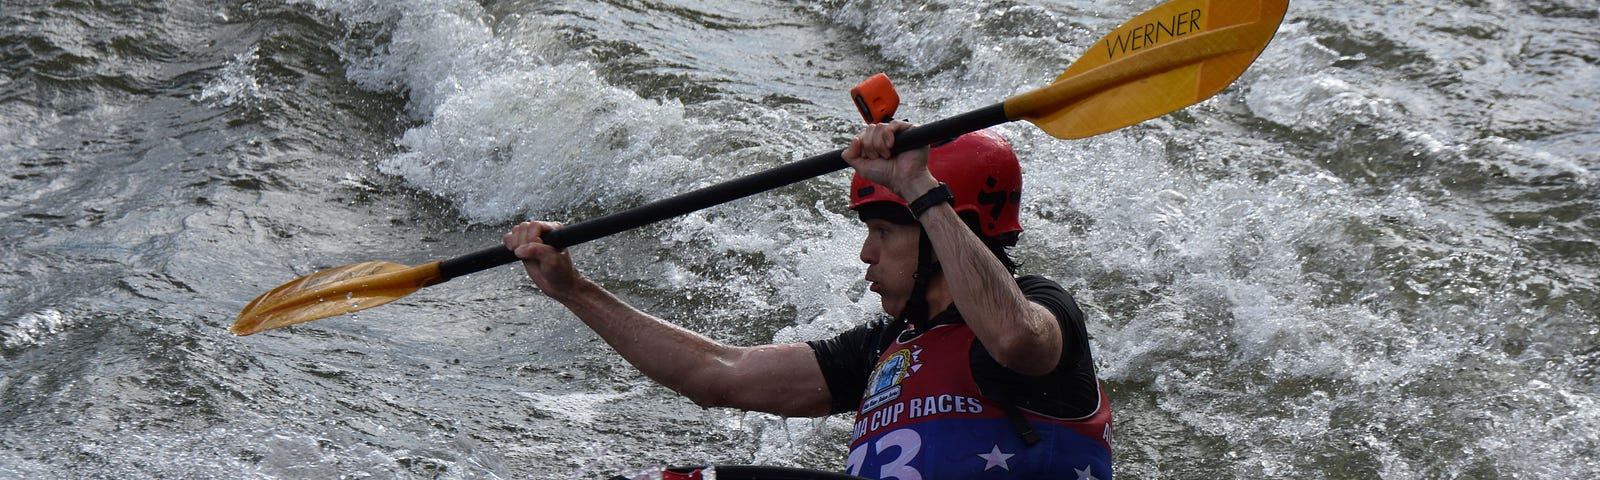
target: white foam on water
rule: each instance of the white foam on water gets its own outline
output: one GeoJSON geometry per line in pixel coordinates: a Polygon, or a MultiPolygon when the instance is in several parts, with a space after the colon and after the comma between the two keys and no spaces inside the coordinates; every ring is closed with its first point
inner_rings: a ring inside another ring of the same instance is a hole
{"type": "Polygon", "coordinates": [[[37,346],[47,342],[52,336],[65,331],[72,326],[71,320],[61,311],[54,309],[46,309],[21,315],[14,323],[0,326],[0,338],[4,338],[3,345],[8,348],[17,348],[37,346]]]}
{"type": "Polygon", "coordinates": [[[259,46],[252,46],[248,51],[238,54],[219,71],[199,92],[191,97],[196,101],[212,105],[226,106],[245,105],[260,99],[263,94],[263,90],[257,80],[256,65],[259,60],[259,46]]]}
{"type": "Polygon", "coordinates": [[[629,395],[625,393],[580,393],[550,394],[539,392],[517,392],[517,394],[534,402],[534,406],[541,410],[578,423],[587,424],[594,423],[604,405],[620,400],[629,395]]]}
{"type": "Polygon", "coordinates": [[[432,192],[452,199],[468,218],[481,222],[502,221],[534,212],[559,212],[594,203],[611,204],[651,190],[657,180],[678,177],[673,170],[688,167],[677,154],[657,147],[684,135],[688,127],[682,119],[681,107],[673,104],[653,104],[596,81],[591,70],[581,65],[567,65],[496,77],[449,99],[436,108],[430,122],[407,132],[399,142],[407,151],[382,162],[382,171],[400,176],[432,192]]]}

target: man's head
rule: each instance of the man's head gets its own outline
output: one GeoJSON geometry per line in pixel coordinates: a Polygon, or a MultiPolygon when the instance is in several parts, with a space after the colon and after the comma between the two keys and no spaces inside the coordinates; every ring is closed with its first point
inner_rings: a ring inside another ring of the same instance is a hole
{"type": "MultiPolygon", "coordinates": [[[[1019,220],[1021,181],[1020,165],[1009,143],[992,131],[985,130],[967,134],[935,146],[931,150],[928,162],[929,171],[938,180],[948,185],[954,197],[953,207],[972,230],[1009,269],[1014,267],[1003,249],[1015,244],[1022,229],[1019,220]]],[[[856,210],[870,230],[862,249],[861,260],[869,265],[867,279],[873,283],[872,290],[881,294],[885,312],[898,317],[909,300],[917,295],[913,275],[920,269],[929,272],[938,271],[931,251],[926,251],[921,228],[910,212],[908,202],[886,187],[866,180],[858,174],[852,181],[850,209],[856,210]]]]}
{"type": "MultiPolygon", "coordinates": [[[[953,207],[980,237],[994,240],[1008,246],[1014,245],[1018,234],[1022,231],[1019,219],[1019,207],[1022,181],[1019,162],[1010,144],[991,130],[980,130],[936,145],[931,150],[928,162],[929,171],[936,179],[947,184],[954,196],[953,207]]],[[[857,211],[864,219],[879,216],[901,224],[915,223],[909,210],[909,203],[888,188],[869,181],[857,174],[852,180],[850,208],[857,211]]]]}

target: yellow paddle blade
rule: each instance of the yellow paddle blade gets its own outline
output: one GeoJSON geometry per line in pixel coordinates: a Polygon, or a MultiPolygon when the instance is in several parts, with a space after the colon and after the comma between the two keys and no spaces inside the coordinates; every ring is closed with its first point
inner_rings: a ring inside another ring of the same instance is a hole
{"type": "Polygon", "coordinates": [[[1218,93],[1240,75],[1268,44],[1286,13],[1288,0],[1173,0],[1133,18],[1104,37],[1050,85],[1006,100],[1005,107],[1009,119],[1026,119],[1053,136],[1064,139],[1083,138],[1129,126],[1199,102],[1218,93]]]}
{"type": "Polygon", "coordinates": [[[385,304],[410,294],[426,286],[441,282],[438,262],[413,267],[387,262],[366,262],[332,268],[292,281],[258,297],[245,307],[230,330],[237,335],[246,335],[328,317],[349,313],[385,304]]]}

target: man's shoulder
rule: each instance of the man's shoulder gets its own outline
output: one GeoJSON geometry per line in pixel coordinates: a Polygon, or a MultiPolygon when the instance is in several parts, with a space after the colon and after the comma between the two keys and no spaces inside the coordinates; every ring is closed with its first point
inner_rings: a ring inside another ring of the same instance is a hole
{"type": "Polygon", "coordinates": [[[879,315],[865,322],[854,326],[830,338],[807,342],[815,348],[821,346],[827,346],[826,350],[871,350],[878,342],[893,319],[885,315],[879,315]]]}
{"type": "Polygon", "coordinates": [[[1057,282],[1049,278],[1038,275],[1023,275],[1015,278],[1016,284],[1026,292],[1031,288],[1036,289],[1050,289],[1065,292],[1064,288],[1057,282]]]}
{"type": "Polygon", "coordinates": [[[1072,296],[1058,283],[1046,277],[1034,275],[1028,275],[1015,278],[1019,288],[1026,298],[1047,308],[1061,321],[1082,321],[1082,313],[1072,296]]]}

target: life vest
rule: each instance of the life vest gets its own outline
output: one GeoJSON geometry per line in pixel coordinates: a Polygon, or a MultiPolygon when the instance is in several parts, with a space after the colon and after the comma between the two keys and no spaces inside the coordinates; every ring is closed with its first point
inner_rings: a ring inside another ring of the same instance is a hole
{"type": "Polygon", "coordinates": [[[910,339],[895,339],[882,354],[869,380],[855,420],[848,460],[848,473],[874,479],[921,480],[1003,478],[1012,479],[1112,479],[1110,447],[1112,437],[1110,404],[1102,391],[1098,409],[1087,417],[1076,419],[1054,418],[1016,408],[1008,403],[982,394],[973,376],[968,355],[976,337],[964,322],[936,326],[910,339]],[[1026,419],[1026,427],[1037,431],[1036,442],[1026,442],[1006,413],[1008,409],[1026,419]]]}

